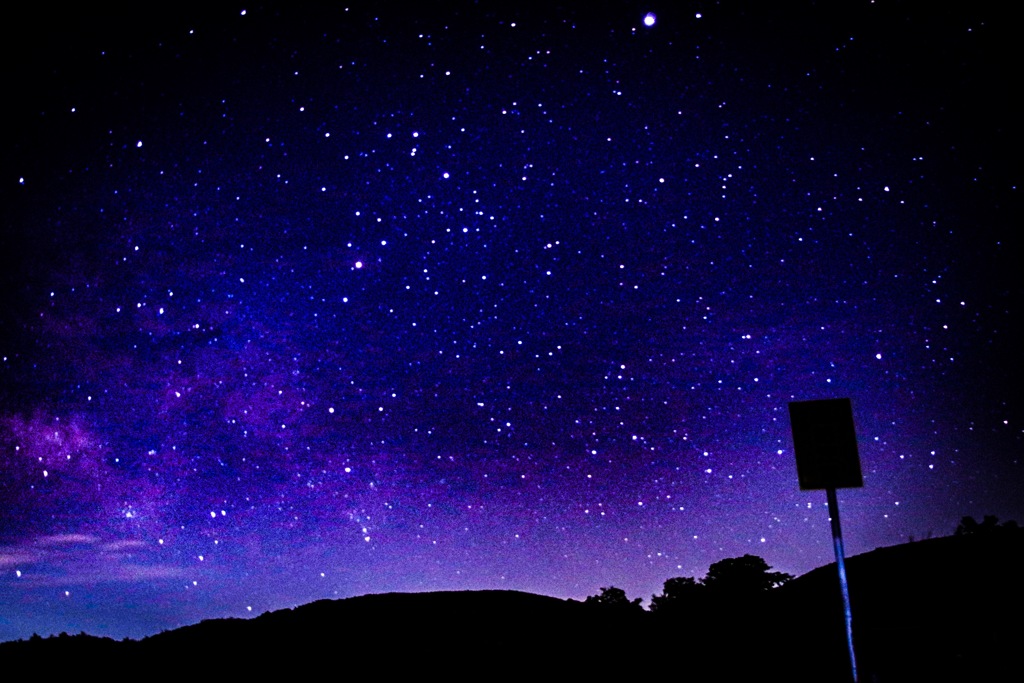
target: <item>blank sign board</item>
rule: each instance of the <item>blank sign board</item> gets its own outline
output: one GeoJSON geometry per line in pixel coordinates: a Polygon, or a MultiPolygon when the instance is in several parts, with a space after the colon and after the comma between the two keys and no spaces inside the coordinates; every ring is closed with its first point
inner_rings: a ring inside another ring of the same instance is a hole
{"type": "Polygon", "coordinates": [[[863,484],[850,399],[827,399],[789,403],[789,409],[800,488],[804,490],[859,487],[863,484]]]}

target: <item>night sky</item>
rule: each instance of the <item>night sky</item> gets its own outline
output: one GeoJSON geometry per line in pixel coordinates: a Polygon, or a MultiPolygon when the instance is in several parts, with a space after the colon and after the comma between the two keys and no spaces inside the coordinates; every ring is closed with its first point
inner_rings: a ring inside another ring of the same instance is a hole
{"type": "Polygon", "coordinates": [[[994,3],[847,3],[608,3],[526,10],[509,3],[428,3],[416,11],[383,2],[300,10],[282,5],[169,5],[132,11],[44,8],[9,17],[3,57],[5,127],[0,188],[0,640],[64,631],[138,637],[210,617],[249,616],[318,599],[391,591],[505,588],[580,599],[612,584],[646,600],[672,576],[702,576],[712,562],[751,552],[781,571],[800,574],[833,559],[824,491],[799,491],[787,409],[789,400],[852,398],[865,486],[839,492],[848,555],[952,531],[964,514],[1024,520],[1019,281],[1021,111],[1011,102],[1019,79],[1016,22],[994,3]]]}

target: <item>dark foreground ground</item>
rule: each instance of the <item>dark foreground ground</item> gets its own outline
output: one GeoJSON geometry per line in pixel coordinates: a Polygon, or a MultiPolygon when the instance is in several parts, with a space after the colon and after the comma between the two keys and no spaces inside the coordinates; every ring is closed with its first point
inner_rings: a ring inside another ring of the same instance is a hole
{"type": "MultiPolygon", "coordinates": [[[[309,675],[335,680],[370,675],[392,678],[434,674],[450,678],[483,680],[534,675],[696,681],[844,681],[848,674],[834,565],[817,569],[756,600],[720,600],[667,615],[626,608],[616,609],[512,591],[480,591],[374,595],[335,601],[321,601],[248,620],[211,620],[137,641],[116,641],[79,635],[0,644],[0,660],[9,668],[42,674],[95,672],[207,678],[211,673],[309,675]]],[[[1019,651],[1024,641],[1022,629],[1024,534],[1009,531],[997,535],[948,537],[877,550],[848,560],[861,681],[1020,681],[1019,651]]]]}

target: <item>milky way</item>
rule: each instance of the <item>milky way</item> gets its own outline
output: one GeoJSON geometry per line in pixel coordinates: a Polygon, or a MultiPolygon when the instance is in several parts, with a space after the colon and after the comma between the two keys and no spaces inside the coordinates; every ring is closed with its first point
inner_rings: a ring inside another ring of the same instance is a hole
{"type": "Polygon", "coordinates": [[[840,9],[700,3],[671,7],[550,8],[543,13],[451,2],[421,14],[355,6],[303,12],[280,6],[180,9],[172,16],[28,13],[6,51],[8,134],[3,142],[0,349],[0,640],[60,631],[139,636],[209,617],[251,615],[316,599],[398,590],[510,588],[578,599],[611,584],[646,599],[671,576],[700,576],[717,560],[750,552],[795,575],[831,560],[824,493],[798,489],[787,410],[789,400],[851,397],[866,485],[839,493],[849,553],[950,532],[963,514],[1022,518],[1020,362],[1012,327],[1019,317],[1019,110],[1010,104],[1011,19],[983,3],[944,14],[927,4],[860,3],[840,9]]]}

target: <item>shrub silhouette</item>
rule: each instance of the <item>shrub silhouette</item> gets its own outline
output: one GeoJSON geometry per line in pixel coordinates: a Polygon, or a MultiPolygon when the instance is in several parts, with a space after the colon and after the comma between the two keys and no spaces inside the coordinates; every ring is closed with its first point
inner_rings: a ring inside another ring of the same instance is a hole
{"type": "Polygon", "coordinates": [[[1020,528],[1015,520],[1010,520],[999,525],[998,517],[993,515],[985,515],[981,523],[977,522],[972,516],[964,516],[956,529],[954,535],[959,536],[973,536],[990,535],[1000,533],[1016,533],[1020,528]]]}

